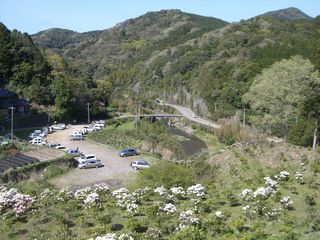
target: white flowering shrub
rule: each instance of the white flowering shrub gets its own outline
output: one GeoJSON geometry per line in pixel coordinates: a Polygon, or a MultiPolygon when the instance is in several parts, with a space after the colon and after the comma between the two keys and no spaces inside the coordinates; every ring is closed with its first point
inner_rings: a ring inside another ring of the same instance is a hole
{"type": "Polygon", "coordinates": [[[148,229],[145,234],[144,234],[147,239],[159,239],[161,237],[162,233],[159,229],[155,228],[148,228],[148,229]]]}
{"type": "Polygon", "coordinates": [[[109,188],[108,184],[102,183],[98,183],[100,184],[95,184],[93,187],[94,191],[97,193],[101,194],[105,194],[110,192],[110,186],[109,188]]]}
{"type": "Polygon", "coordinates": [[[101,201],[99,195],[97,193],[93,192],[94,193],[89,193],[83,201],[85,208],[101,208],[101,201]]]}
{"type": "Polygon", "coordinates": [[[280,201],[280,204],[281,202],[283,208],[289,210],[293,210],[294,208],[293,202],[288,195],[287,197],[283,197],[280,201]]]}
{"type": "Polygon", "coordinates": [[[172,187],[170,190],[170,191],[173,195],[179,197],[177,198],[181,198],[184,197],[186,193],[185,192],[183,188],[181,187],[172,187]]]}
{"type": "Polygon", "coordinates": [[[154,193],[156,193],[161,196],[164,196],[167,192],[167,191],[163,186],[161,187],[156,187],[158,188],[154,189],[154,193]]]}
{"type": "Polygon", "coordinates": [[[44,191],[40,193],[40,199],[49,198],[53,197],[55,193],[55,192],[48,189],[45,189],[44,191]]]}
{"type": "Polygon", "coordinates": [[[198,184],[188,187],[187,192],[188,195],[192,195],[198,198],[202,198],[205,197],[205,187],[200,184],[198,184]]]}
{"type": "Polygon", "coordinates": [[[274,195],[276,192],[273,188],[269,187],[260,187],[254,192],[253,193],[253,197],[256,198],[265,198],[265,199],[269,197],[270,196],[274,195]]]}
{"type": "Polygon", "coordinates": [[[253,195],[253,193],[251,189],[245,189],[241,191],[240,197],[245,201],[250,201],[253,197],[252,193],[253,195]]]}
{"type": "Polygon", "coordinates": [[[126,208],[128,212],[135,213],[138,211],[138,205],[137,204],[128,202],[126,205],[126,208]]]}
{"type": "Polygon", "coordinates": [[[277,209],[275,208],[273,209],[272,209],[268,211],[265,212],[264,215],[268,220],[273,220],[277,219],[281,211],[281,208],[277,209]]]}
{"type": "Polygon", "coordinates": [[[280,180],[285,181],[289,179],[290,173],[286,171],[281,171],[277,176],[276,174],[275,178],[280,180]]]}
{"type": "Polygon", "coordinates": [[[296,172],[295,174],[295,178],[298,183],[303,184],[304,184],[304,180],[303,176],[300,172],[296,172]]]}
{"type": "Polygon", "coordinates": [[[129,192],[126,188],[121,188],[112,192],[112,196],[113,196],[119,199],[123,198],[130,193],[129,192]]]}
{"type": "Polygon", "coordinates": [[[274,180],[270,177],[265,177],[264,180],[265,180],[265,184],[271,188],[275,190],[277,190],[279,186],[277,181],[274,180]]]}
{"type": "Polygon", "coordinates": [[[188,211],[184,211],[180,213],[179,218],[180,221],[191,224],[199,224],[200,222],[199,218],[197,218],[193,216],[194,212],[191,210],[186,210],[188,211]]]}
{"type": "Polygon", "coordinates": [[[164,207],[160,207],[160,210],[167,214],[171,214],[175,212],[176,210],[176,209],[175,205],[174,205],[170,203],[166,204],[165,203],[164,207]]]}
{"type": "Polygon", "coordinates": [[[92,189],[90,187],[86,187],[86,188],[77,189],[74,193],[74,197],[78,200],[80,201],[84,201],[86,199],[88,194],[91,194],[92,189]]]}
{"type": "Polygon", "coordinates": [[[224,218],[224,215],[222,211],[216,211],[214,214],[216,218],[221,218],[219,219],[224,218]]]}
{"type": "Polygon", "coordinates": [[[60,190],[56,196],[56,198],[58,201],[65,202],[73,198],[74,196],[73,192],[70,190],[68,189],[70,188],[64,188],[60,190]]]}
{"type": "Polygon", "coordinates": [[[107,233],[106,235],[102,236],[98,236],[95,238],[87,239],[90,240],[134,240],[134,239],[131,234],[126,233],[118,235],[115,233],[107,233]]]}
{"type": "Polygon", "coordinates": [[[0,187],[0,213],[5,211],[6,210],[12,210],[13,213],[17,216],[19,216],[24,213],[31,208],[32,204],[35,202],[35,198],[28,195],[22,194],[18,192],[15,188],[8,189],[4,187],[0,187]]]}
{"type": "Polygon", "coordinates": [[[151,188],[147,187],[146,187],[142,189],[139,189],[141,188],[135,190],[132,194],[133,197],[137,199],[137,201],[141,201],[144,198],[149,191],[150,193],[151,188]]]}

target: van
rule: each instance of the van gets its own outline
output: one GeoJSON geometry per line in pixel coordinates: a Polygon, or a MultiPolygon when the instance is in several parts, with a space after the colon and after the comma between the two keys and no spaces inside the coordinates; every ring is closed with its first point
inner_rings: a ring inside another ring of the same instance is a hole
{"type": "Polygon", "coordinates": [[[81,140],[82,142],[83,138],[83,135],[81,134],[71,134],[70,137],[71,142],[72,141],[77,140],[81,140]]]}

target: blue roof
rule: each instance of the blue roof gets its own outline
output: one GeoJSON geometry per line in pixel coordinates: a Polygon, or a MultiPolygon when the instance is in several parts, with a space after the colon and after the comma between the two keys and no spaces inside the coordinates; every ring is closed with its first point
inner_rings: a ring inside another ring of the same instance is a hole
{"type": "Polygon", "coordinates": [[[12,97],[16,96],[16,94],[12,92],[8,91],[10,90],[0,88],[0,99],[1,97],[4,98],[12,97]]]}

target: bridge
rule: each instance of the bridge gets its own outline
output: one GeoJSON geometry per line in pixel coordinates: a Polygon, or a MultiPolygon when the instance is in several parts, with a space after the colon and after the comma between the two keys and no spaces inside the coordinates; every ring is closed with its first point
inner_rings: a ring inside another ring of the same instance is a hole
{"type": "Polygon", "coordinates": [[[184,117],[183,115],[179,114],[140,114],[136,115],[125,115],[117,117],[116,119],[129,118],[140,118],[144,117],[151,118],[180,118],[184,117]]]}

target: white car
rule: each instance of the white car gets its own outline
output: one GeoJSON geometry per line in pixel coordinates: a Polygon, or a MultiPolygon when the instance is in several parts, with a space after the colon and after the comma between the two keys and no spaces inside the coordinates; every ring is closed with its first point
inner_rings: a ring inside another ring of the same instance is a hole
{"type": "Polygon", "coordinates": [[[37,137],[28,142],[31,144],[36,145],[46,145],[46,141],[39,137],[37,137]]]}
{"type": "Polygon", "coordinates": [[[77,160],[79,163],[84,162],[88,160],[97,160],[96,155],[94,154],[86,154],[84,155],[83,155],[77,160]]]}
{"type": "Polygon", "coordinates": [[[83,139],[83,135],[81,134],[72,134],[71,133],[70,138],[71,141],[80,140],[82,141],[83,139]]]}
{"type": "Polygon", "coordinates": [[[63,130],[67,127],[66,126],[65,124],[56,124],[51,126],[53,130],[63,130]]]}
{"type": "Polygon", "coordinates": [[[55,149],[60,150],[67,151],[68,150],[65,146],[59,145],[60,146],[56,146],[55,149]]]}
{"type": "Polygon", "coordinates": [[[197,118],[197,115],[193,113],[192,116],[193,118],[197,118]]]}

